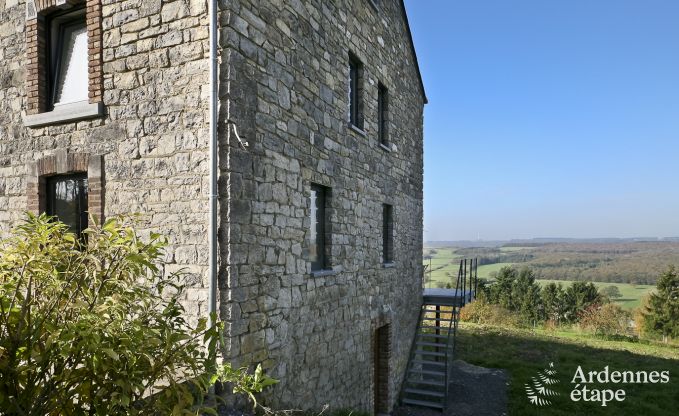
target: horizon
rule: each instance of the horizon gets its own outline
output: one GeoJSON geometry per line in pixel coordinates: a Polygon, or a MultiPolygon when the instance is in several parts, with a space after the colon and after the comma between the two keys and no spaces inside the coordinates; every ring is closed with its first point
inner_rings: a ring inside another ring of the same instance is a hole
{"type": "Polygon", "coordinates": [[[495,240],[525,239],[541,235],[558,235],[562,238],[596,238],[679,235],[679,192],[675,192],[676,162],[679,158],[679,72],[679,3],[663,0],[643,4],[632,0],[578,3],[523,0],[509,3],[496,0],[461,2],[405,0],[429,103],[425,109],[425,188],[424,241],[495,240]]]}

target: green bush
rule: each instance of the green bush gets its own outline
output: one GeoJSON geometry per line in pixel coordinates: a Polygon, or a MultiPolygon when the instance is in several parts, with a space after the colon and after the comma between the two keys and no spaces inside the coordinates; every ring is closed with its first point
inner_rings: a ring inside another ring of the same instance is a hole
{"type": "Polygon", "coordinates": [[[86,231],[83,239],[71,233],[66,226],[45,216],[29,216],[0,247],[0,408],[3,414],[36,415],[93,415],[198,414],[202,409],[207,388],[220,378],[226,381],[234,379],[246,394],[276,382],[260,373],[242,379],[243,370],[216,369],[212,352],[216,351],[221,325],[208,326],[205,318],[195,326],[190,325],[180,300],[185,296],[181,274],[165,274],[161,269],[161,260],[166,242],[160,235],[152,234],[146,242],[122,219],[113,219],[86,231]]]}
{"type": "Polygon", "coordinates": [[[481,299],[479,299],[464,306],[460,311],[460,320],[473,323],[490,325],[512,327],[521,327],[521,320],[511,311],[496,304],[489,303],[481,299]]]}
{"type": "Polygon", "coordinates": [[[606,337],[613,340],[616,337],[626,337],[630,335],[631,331],[630,322],[631,318],[631,314],[615,304],[609,303],[601,306],[593,305],[584,310],[579,317],[579,323],[582,328],[592,331],[594,334],[606,337]]]}

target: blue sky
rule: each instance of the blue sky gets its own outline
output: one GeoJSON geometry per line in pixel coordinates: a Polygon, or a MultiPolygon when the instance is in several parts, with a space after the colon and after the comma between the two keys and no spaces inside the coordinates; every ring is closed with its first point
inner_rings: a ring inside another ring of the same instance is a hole
{"type": "Polygon", "coordinates": [[[679,0],[405,0],[429,101],[425,111],[425,240],[496,239],[547,237],[598,237],[679,236],[679,0]]]}

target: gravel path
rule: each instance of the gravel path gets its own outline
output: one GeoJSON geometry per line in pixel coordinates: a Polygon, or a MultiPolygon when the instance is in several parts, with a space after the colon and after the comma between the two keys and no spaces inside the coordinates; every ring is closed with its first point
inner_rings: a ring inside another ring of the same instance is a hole
{"type": "MultiPolygon", "coordinates": [[[[507,396],[508,376],[506,371],[475,366],[457,359],[453,364],[452,378],[449,387],[449,405],[443,414],[447,416],[501,416],[507,414],[507,396]]],[[[393,411],[393,416],[441,416],[441,412],[424,408],[414,407],[399,407],[393,411]]]]}

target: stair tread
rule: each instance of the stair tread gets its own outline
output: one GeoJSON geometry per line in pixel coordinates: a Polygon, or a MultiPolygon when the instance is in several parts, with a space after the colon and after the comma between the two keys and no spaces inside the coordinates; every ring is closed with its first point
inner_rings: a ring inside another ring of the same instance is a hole
{"type": "Polygon", "coordinates": [[[415,405],[440,409],[444,408],[443,404],[436,402],[421,400],[416,400],[412,399],[404,398],[403,403],[415,405]]]}
{"type": "Polygon", "coordinates": [[[444,376],[446,375],[445,371],[424,370],[420,369],[410,369],[409,372],[412,373],[422,374],[438,376],[444,376]]]}
{"type": "Polygon", "coordinates": [[[423,350],[415,350],[414,353],[416,354],[425,355],[429,355],[442,357],[446,356],[446,354],[442,352],[429,351],[423,350]]]}
{"type": "Polygon", "coordinates": [[[424,380],[410,379],[406,379],[407,383],[412,384],[417,384],[428,385],[432,386],[445,387],[445,382],[440,380],[424,380]]]}
{"type": "Polygon", "coordinates": [[[427,346],[438,347],[440,348],[445,347],[448,345],[445,343],[437,343],[421,341],[416,341],[416,345],[427,346]]]}
{"type": "Polygon", "coordinates": [[[411,360],[411,362],[419,364],[435,365],[436,366],[445,367],[447,363],[443,362],[426,360],[411,360]]]}
{"type": "Polygon", "coordinates": [[[413,388],[405,388],[404,391],[406,393],[422,395],[437,397],[441,398],[445,397],[445,393],[441,392],[441,391],[425,390],[413,388]]]}

